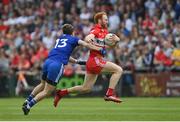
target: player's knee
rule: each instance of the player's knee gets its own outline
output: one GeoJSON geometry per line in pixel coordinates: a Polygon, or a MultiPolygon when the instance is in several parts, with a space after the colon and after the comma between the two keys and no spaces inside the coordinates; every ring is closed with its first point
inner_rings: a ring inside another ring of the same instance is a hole
{"type": "Polygon", "coordinates": [[[40,85],[42,87],[46,86],[45,85],[45,83],[41,82],[40,85]]]}
{"type": "Polygon", "coordinates": [[[89,93],[91,90],[91,88],[87,87],[85,87],[81,90],[85,93],[89,93]]]}
{"type": "Polygon", "coordinates": [[[43,91],[44,95],[44,96],[48,96],[48,92],[47,91],[43,91]]]}
{"type": "Polygon", "coordinates": [[[44,95],[47,96],[51,94],[51,92],[47,90],[43,90],[44,95]]]}
{"type": "Polygon", "coordinates": [[[123,69],[119,66],[116,71],[116,73],[121,74],[123,73],[123,69]]]}

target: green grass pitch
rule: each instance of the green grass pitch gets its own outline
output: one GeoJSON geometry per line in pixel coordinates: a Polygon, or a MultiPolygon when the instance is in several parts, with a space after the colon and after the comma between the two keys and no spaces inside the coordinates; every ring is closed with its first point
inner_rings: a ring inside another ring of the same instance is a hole
{"type": "Polygon", "coordinates": [[[7,121],[15,120],[17,121],[22,120],[20,121],[42,120],[48,121],[52,120],[57,121],[63,121],[67,120],[72,121],[78,120],[76,121],[95,121],[93,120],[102,121],[110,121],[133,120],[138,120],[136,121],[145,120],[153,120],[151,121],[160,120],[171,121],[176,120],[180,120],[180,98],[123,98],[124,102],[120,104],[115,103],[111,102],[106,102],[101,98],[63,98],[58,108],[54,108],[52,102],[53,104],[53,98],[49,98],[42,101],[35,106],[30,112],[29,116],[24,116],[22,112],[21,108],[24,98],[0,98],[0,120],[7,121]]]}

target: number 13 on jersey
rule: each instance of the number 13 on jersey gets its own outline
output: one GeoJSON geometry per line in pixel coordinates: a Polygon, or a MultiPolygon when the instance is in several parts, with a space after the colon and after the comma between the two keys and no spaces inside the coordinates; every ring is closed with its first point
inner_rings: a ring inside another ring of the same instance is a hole
{"type": "Polygon", "coordinates": [[[65,42],[69,39],[57,39],[56,42],[55,48],[59,48],[64,47],[68,44],[65,42]]]}

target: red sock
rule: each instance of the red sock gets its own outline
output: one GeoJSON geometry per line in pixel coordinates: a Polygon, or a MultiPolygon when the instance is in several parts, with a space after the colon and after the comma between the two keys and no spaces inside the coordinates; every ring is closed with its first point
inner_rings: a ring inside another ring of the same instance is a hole
{"type": "Polygon", "coordinates": [[[64,96],[68,95],[69,94],[67,89],[62,89],[64,90],[58,90],[58,94],[63,97],[64,96]]]}
{"type": "Polygon", "coordinates": [[[110,88],[109,87],[106,93],[106,96],[112,96],[114,91],[114,89],[110,88]]]}

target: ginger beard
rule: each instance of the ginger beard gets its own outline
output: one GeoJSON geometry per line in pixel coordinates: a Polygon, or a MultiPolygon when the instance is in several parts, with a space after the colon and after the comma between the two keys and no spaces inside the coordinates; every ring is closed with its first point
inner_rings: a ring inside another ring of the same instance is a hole
{"type": "Polygon", "coordinates": [[[100,23],[103,28],[107,28],[108,26],[108,19],[107,15],[103,15],[102,18],[101,20],[100,18],[100,23]]]}

